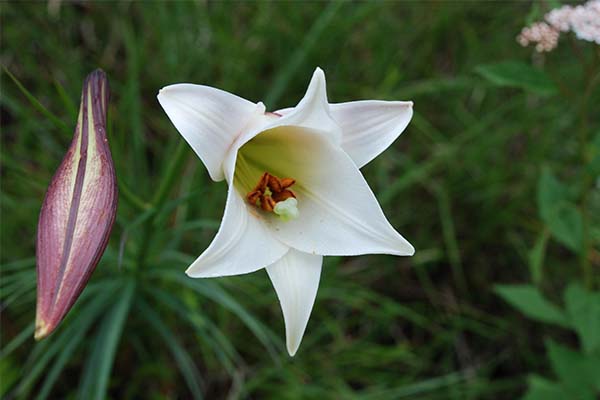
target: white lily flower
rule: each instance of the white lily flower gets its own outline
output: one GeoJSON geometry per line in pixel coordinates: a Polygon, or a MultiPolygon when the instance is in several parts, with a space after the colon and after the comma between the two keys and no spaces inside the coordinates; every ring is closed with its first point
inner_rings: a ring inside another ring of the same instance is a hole
{"type": "Polygon", "coordinates": [[[216,88],[191,84],[175,84],[161,89],[157,98],[174,125],[204,163],[212,179],[218,181],[225,179],[229,186],[223,219],[214,240],[185,272],[193,278],[227,276],[250,273],[265,267],[279,298],[285,322],[287,350],[292,357],[299,347],[316,297],[321,271],[323,256],[374,254],[413,255],[415,249],[391,226],[359,169],[385,150],[403,131],[412,117],[412,102],[388,101],[362,101],[328,104],[324,72],[316,68],[306,93],[296,107],[268,113],[262,103],[254,103],[216,88]]]}

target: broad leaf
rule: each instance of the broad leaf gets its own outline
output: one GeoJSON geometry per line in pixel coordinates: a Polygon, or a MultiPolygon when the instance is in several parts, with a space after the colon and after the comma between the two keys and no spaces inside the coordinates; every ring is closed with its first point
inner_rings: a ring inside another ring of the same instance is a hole
{"type": "Polygon", "coordinates": [[[552,173],[548,168],[544,168],[538,182],[537,196],[538,206],[541,218],[548,227],[555,238],[565,246],[577,253],[581,252],[583,247],[583,218],[581,213],[574,203],[570,200],[568,187],[560,182],[552,173]]]}
{"type": "Polygon", "coordinates": [[[565,301],[567,313],[573,327],[577,332],[583,348],[586,353],[596,352],[600,353],[600,292],[591,292],[587,291],[577,284],[571,284],[565,292],[565,301]]]}
{"type": "Polygon", "coordinates": [[[529,285],[497,285],[494,290],[506,301],[525,315],[538,321],[556,324],[564,327],[568,327],[568,321],[562,310],[544,298],[540,292],[536,287],[529,285]]]}
{"type": "Polygon", "coordinates": [[[535,375],[528,378],[529,385],[528,390],[522,398],[522,400],[563,400],[566,398],[567,394],[564,388],[558,383],[553,382],[539,376],[535,375]]]}
{"type": "Polygon", "coordinates": [[[507,61],[491,64],[481,65],[476,68],[476,72],[493,84],[497,86],[520,88],[532,92],[543,95],[549,95],[555,93],[557,90],[555,83],[542,71],[522,62],[514,61],[507,61]]]}
{"type": "Polygon", "coordinates": [[[543,275],[543,267],[547,244],[549,236],[549,231],[545,228],[539,235],[533,248],[529,251],[528,255],[529,267],[532,279],[534,283],[538,284],[541,282],[543,275]]]}
{"type": "Polygon", "coordinates": [[[548,354],[551,364],[553,370],[564,386],[572,396],[570,398],[594,399],[593,394],[600,389],[600,358],[580,353],[552,341],[548,340],[546,344],[548,354]]]}

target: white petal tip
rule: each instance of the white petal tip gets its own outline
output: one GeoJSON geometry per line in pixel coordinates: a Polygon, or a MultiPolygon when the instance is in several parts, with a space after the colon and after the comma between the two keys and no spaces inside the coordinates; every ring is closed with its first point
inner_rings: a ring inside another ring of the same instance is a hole
{"type": "Polygon", "coordinates": [[[185,271],[185,273],[188,277],[193,278],[206,278],[213,277],[216,275],[212,274],[208,274],[205,272],[195,264],[191,264],[185,271]]]}
{"type": "Polygon", "coordinates": [[[398,256],[413,256],[415,253],[415,248],[405,239],[402,237],[398,237],[400,238],[395,238],[394,242],[389,242],[388,247],[389,251],[383,252],[383,254],[388,254],[398,256]]]}
{"type": "Polygon", "coordinates": [[[171,90],[174,85],[168,85],[170,86],[166,86],[158,90],[157,98],[161,98],[160,97],[165,95],[170,90],[171,90]]]}
{"type": "Polygon", "coordinates": [[[323,70],[319,67],[317,67],[314,72],[311,80],[311,84],[314,82],[318,82],[322,84],[325,84],[325,74],[323,70]]]}
{"type": "Polygon", "coordinates": [[[287,350],[290,357],[294,357],[297,352],[298,348],[299,348],[300,342],[291,342],[293,343],[288,342],[286,348],[287,346],[287,350]]]}
{"type": "Polygon", "coordinates": [[[393,107],[404,110],[407,109],[412,109],[414,105],[414,102],[412,101],[382,101],[383,104],[388,104],[393,107]]]}
{"type": "Polygon", "coordinates": [[[400,249],[397,254],[401,256],[413,256],[415,253],[415,248],[407,241],[403,240],[403,242],[400,247],[400,249]]]}

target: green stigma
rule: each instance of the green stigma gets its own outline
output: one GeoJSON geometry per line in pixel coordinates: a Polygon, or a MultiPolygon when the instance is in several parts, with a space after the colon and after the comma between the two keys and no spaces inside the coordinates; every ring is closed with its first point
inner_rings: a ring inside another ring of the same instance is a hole
{"type": "Polygon", "coordinates": [[[292,197],[285,200],[277,203],[273,209],[273,212],[279,216],[283,221],[287,221],[298,218],[299,212],[297,205],[298,203],[296,199],[292,197]]]}

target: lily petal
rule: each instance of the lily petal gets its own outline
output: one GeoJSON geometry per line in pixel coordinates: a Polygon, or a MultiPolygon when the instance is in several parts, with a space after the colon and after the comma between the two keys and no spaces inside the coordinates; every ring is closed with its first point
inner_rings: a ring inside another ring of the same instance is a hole
{"type": "Polygon", "coordinates": [[[291,249],[283,258],[266,268],[268,274],[278,296],[284,317],[287,349],[290,356],[294,356],[300,344],[310,316],[315,300],[320,278],[322,263],[322,256],[308,254],[291,249]]]}
{"type": "Polygon", "coordinates": [[[161,89],[157,97],[159,102],[177,129],[203,162],[208,170],[211,178],[216,182],[224,179],[222,164],[229,148],[243,129],[252,122],[253,116],[259,116],[265,113],[262,103],[256,104],[230,93],[214,88],[201,85],[187,84],[174,84],[161,89]]]}
{"type": "Polygon", "coordinates": [[[275,124],[268,127],[270,128],[283,125],[304,127],[318,130],[322,132],[335,143],[339,144],[342,139],[342,132],[339,126],[331,115],[327,98],[325,75],[321,68],[317,68],[314,72],[306,93],[298,105],[289,112],[286,112],[284,117],[275,124]]]}
{"type": "MultiPolygon", "coordinates": [[[[289,221],[283,221],[274,215],[263,218],[278,239],[293,248],[307,253],[325,255],[345,255],[378,254],[413,255],[414,249],[388,222],[369,186],[353,161],[341,147],[335,145],[321,134],[311,130],[293,127],[279,127],[262,133],[243,146],[240,152],[247,165],[265,166],[265,170],[282,177],[293,177],[296,181],[294,188],[298,202],[299,218],[289,221]]],[[[261,176],[258,168],[252,172],[253,176],[261,176]]]]}
{"type": "Polygon", "coordinates": [[[330,105],[331,114],[340,126],[342,130],[341,146],[354,161],[356,165],[360,168],[375,158],[393,143],[404,130],[412,118],[413,112],[413,102],[391,101],[356,101],[330,105]]]}
{"type": "Polygon", "coordinates": [[[251,273],[267,266],[277,261],[289,250],[288,246],[274,238],[269,229],[260,221],[260,217],[243,200],[234,187],[230,186],[223,218],[218,232],[209,246],[190,266],[186,271],[187,276],[198,278],[227,276],[251,273]]]}

